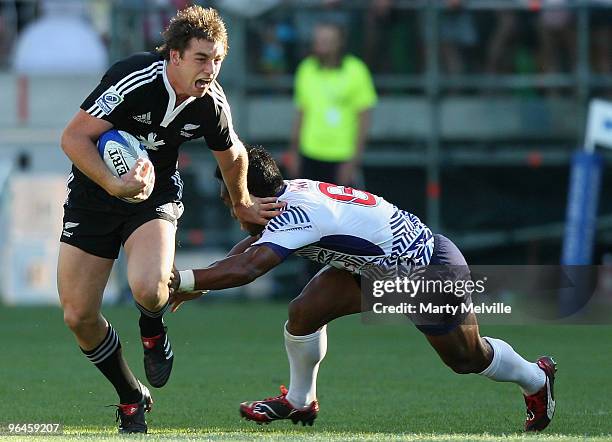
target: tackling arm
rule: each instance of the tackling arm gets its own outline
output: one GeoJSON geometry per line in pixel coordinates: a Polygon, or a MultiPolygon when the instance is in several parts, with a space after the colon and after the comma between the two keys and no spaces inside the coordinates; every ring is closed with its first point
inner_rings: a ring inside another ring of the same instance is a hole
{"type": "Polygon", "coordinates": [[[250,247],[242,253],[228,257],[222,260],[216,262],[207,268],[203,269],[193,269],[194,281],[194,290],[204,290],[223,289],[241,286],[251,282],[267,272],[282,262],[282,259],[271,249],[265,246],[258,246],[254,247],[250,247]]]}
{"type": "Polygon", "coordinates": [[[228,252],[227,257],[243,253],[256,241],[262,236],[260,234],[255,236],[249,236],[245,238],[238,243],[228,252]]]}
{"type": "Polygon", "coordinates": [[[182,271],[178,271],[174,268],[169,282],[171,310],[175,312],[183,302],[195,299],[213,289],[222,289],[240,286],[247,284],[279,264],[283,260],[269,248],[265,246],[249,247],[258,237],[248,237],[233,247],[225,259],[216,262],[207,268],[182,271]]]}
{"type": "Polygon", "coordinates": [[[247,238],[235,246],[227,257],[214,263],[207,268],[178,271],[174,268],[169,287],[175,298],[180,298],[182,293],[198,292],[223,289],[241,286],[251,282],[281,263],[283,259],[271,249],[264,245],[252,247],[248,244],[256,239],[247,238]],[[244,252],[238,251],[244,247],[248,247],[244,252]]]}

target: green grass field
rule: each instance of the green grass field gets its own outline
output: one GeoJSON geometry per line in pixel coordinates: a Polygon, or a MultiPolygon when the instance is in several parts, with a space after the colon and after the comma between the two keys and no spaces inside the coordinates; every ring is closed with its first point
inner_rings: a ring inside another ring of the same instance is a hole
{"type": "MultiPolygon", "coordinates": [[[[153,390],[155,405],[148,418],[151,439],[264,440],[510,440],[526,438],[521,432],[525,405],[516,385],[495,383],[475,375],[456,375],[444,366],[415,328],[402,326],[363,325],[358,317],[340,319],[329,326],[328,354],[320,369],[318,394],[322,410],[313,427],[295,426],[289,422],[278,422],[263,427],[240,419],[237,410],[241,401],[276,395],[280,384],[289,382],[282,332],[286,309],[285,304],[208,302],[188,305],[166,318],[176,357],[172,379],[162,390],[153,390]]],[[[0,308],[1,355],[0,360],[0,423],[23,422],[54,422],[63,424],[65,438],[115,438],[114,409],[104,407],[117,402],[113,389],[79,351],[57,308],[0,308]]],[[[578,438],[612,440],[612,326],[485,326],[481,333],[505,339],[530,360],[544,353],[555,356],[559,369],[556,387],[557,415],[540,440],[574,440],[578,438]]],[[[131,307],[105,308],[105,313],[119,333],[124,351],[135,374],[144,381],[136,309],[131,307]]]]}

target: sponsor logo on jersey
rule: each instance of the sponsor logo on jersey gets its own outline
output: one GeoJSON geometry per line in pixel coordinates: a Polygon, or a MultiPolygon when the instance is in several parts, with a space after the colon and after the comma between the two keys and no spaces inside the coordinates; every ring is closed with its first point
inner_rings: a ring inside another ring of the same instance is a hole
{"type": "Polygon", "coordinates": [[[106,115],[110,115],[116,106],[118,106],[123,100],[123,99],[114,86],[112,86],[104,92],[95,102],[99,107],[106,115]]]}
{"type": "Polygon", "coordinates": [[[73,234],[73,232],[69,232],[68,230],[76,227],[81,223],[69,222],[65,222],[64,224],[64,228],[62,234],[62,236],[71,237],[73,234]]]}
{"type": "Polygon", "coordinates": [[[151,112],[147,112],[146,114],[138,115],[131,117],[135,120],[141,123],[149,125],[151,124],[151,112]]]}
{"type": "Polygon", "coordinates": [[[194,134],[187,132],[183,130],[181,130],[180,135],[184,137],[189,138],[193,136],[194,136],[194,134]]]}
{"type": "Polygon", "coordinates": [[[285,232],[298,231],[311,229],[313,228],[311,224],[304,226],[297,226],[288,228],[284,228],[276,230],[276,232],[285,232]]]}
{"type": "Polygon", "coordinates": [[[200,126],[201,125],[197,125],[188,123],[189,124],[185,124],[183,128],[184,131],[189,131],[198,129],[200,126]]]}
{"type": "Polygon", "coordinates": [[[147,135],[147,138],[144,138],[141,134],[138,138],[141,142],[144,147],[148,150],[155,150],[155,151],[159,150],[159,147],[165,145],[165,141],[163,140],[156,140],[157,138],[157,134],[152,132],[147,135]]]}

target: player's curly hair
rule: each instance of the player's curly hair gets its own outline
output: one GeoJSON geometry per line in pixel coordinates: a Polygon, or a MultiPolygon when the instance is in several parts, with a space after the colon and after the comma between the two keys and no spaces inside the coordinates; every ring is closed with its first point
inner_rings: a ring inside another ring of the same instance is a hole
{"type": "MultiPolygon", "coordinates": [[[[281,191],[284,185],[284,179],[272,155],[262,147],[257,147],[245,145],[247,151],[249,163],[247,175],[247,186],[250,194],[261,198],[274,196],[281,191]]],[[[215,171],[215,177],[221,181],[223,180],[221,172],[218,165],[215,171]]]]}
{"type": "Polygon", "coordinates": [[[171,19],[169,24],[162,34],[164,42],[157,50],[168,61],[170,57],[170,50],[178,50],[182,56],[190,41],[193,38],[222,43],[226,55],[228,51],[228,39],[226,27],[222,19],[216,10],[212,8],[204,8],[198,5],[194,5],[180,11],[171,19]]]}

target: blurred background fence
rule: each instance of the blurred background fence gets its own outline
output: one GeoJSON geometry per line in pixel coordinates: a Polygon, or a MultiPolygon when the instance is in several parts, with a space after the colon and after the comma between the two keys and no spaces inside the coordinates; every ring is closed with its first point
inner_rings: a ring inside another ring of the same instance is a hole
{"type": "MultiPolygon", "coordinates": [[[[16,302],[20,291],[38,287],[54,300],[53,242],[59,237],[60,220],[48,223],[44,252],[36,248],[40,241],[11,234],[29,215],[13,203],[20,198],[33,200],[23,185],[14,185],[20,178],[48,176],[51,181],[67,175],[69,164],[59,148],[59,134],[109,64],[136,51],[151,50],[160,43],[160,32],[177,9],[193,3],[219,8],[228,24],[230,51],[221,73],[221,82],[230,101],[237,131],[245,142],[264,145],[281,158],[287,148],[294,116],[293,83],[296,65],[309,51],[314,23],[335,21],[347,29],[347,50],[363,59],[372,72],[379,97],[363,162],[367,189],[422,217],[434,230],[454,238],[472,264],[558,264],[564,231],[571,154],[583,146],[588,102],[593,98],[612,98],[612,1],[608,0],[343,0],[225,0],[192,2],[177,0],[21,0],[0,0],[0,160],[7,171],[3,193],[4,281],[2,290],[5,301],[16,302]]],[[[217,199],[217,186],[211,177],[215,162],[200,139],[183,146],[179,164],[186,184],[185,201],[187,209],[179,230],[178,265],[206,264],[242,237],[217,199]]],[[[606,197],[612,177],[605,167],[593,262],[606,263],[612,239],[612,199],[606,197]]],[[[298,265],[286,265],[247,291],[249,296],[295,295],[298,265]]],[[[36,185],[42,195],[35,216],[56,218],[63,199],[55,185],[36,185]]],[[[120,274],[110,289],[115,298],[121,295],[123,284],[120,274]]]]}

